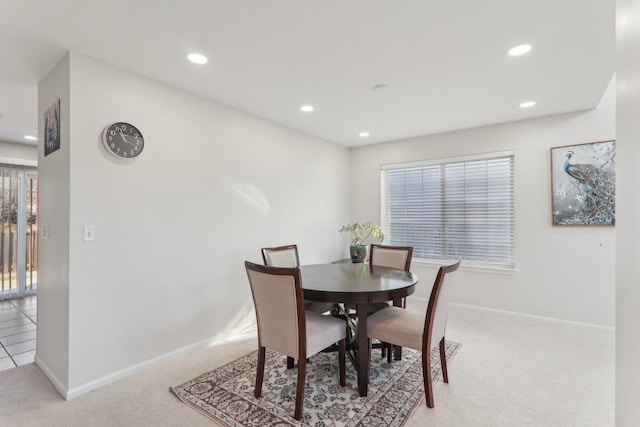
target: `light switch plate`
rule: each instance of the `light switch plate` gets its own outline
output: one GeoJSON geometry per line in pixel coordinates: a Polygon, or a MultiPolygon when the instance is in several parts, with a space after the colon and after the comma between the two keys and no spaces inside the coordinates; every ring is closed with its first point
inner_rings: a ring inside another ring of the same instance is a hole
{"type": "Polygon", "coordinates": [[[86,242],[91,242],[95,241],[95,225],[84,225],[83,228],[83,241],[86,242]]]}

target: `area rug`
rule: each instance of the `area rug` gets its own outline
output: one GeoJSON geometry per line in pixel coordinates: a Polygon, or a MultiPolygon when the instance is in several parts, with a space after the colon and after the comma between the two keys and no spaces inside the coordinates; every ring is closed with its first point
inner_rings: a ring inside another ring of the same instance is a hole
{"type": "MultiPolygon", "coordinates": [[[[372,356],[368,397],[358,397],[356,369],[347,360],[347,386],[341,387],[338,382],[338,368],[337,353],[319,353],[310,358],[307,367],[302,421],[293,419],[295,401],[297,369],[286,369],[286,358],[280,354],[267,349],[264,381],[261,399],[254,398],[257,355],[257,350],[223,366],[176,387],[169,388],[180,400],[223,425],[232,427],[295,426],[328,427],[367,426],[386,427],[403,425],[417,406],[425,403],[420,352],[405,348],[402,354],[402,360],[389,363],[380,358],[380,352],[376,350],[372,356]]],[[[435,384],[440,378],[441,369],[438,350],[434,349],[431,355],[432,363],[432,377],[435,384]]],[[[447,362],[452,359],[462,344],[446,341],[447,362]]]]}

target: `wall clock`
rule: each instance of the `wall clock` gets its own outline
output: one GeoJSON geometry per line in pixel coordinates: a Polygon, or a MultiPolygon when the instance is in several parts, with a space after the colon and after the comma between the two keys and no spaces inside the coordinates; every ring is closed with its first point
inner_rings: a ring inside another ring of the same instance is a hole
{"type": "Polygon", "coordinates": [[[124,159],[129,158],[134,158],[140,155],[144,148],[144,139],[142,133],[134,126],[128,123],[121,122],[117,122],[111,124],[104,129],[102,137],[103,142],[108,151],[116,157],[124,159]]]}

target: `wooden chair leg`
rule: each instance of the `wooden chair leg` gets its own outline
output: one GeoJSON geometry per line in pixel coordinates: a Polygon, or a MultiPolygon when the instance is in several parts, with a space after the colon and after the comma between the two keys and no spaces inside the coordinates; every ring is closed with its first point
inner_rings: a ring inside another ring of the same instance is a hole
{"type": "Polygon", "coordinates": [[[367,369],[367,384],[370,380],[371,362],[372,349],[372,345],[373,343],[371,338],[368,338],[368,349],[367,358],[368,362],[367,369]]]}
{"type": "Polygon", "coordinates": [[[401,360],[402,360],[402,347],[400,346],[395,346],[394,349],[393,354],[394,352],[394,360],[398,361],[401,360]]]}
{"type": "Polygon", "coordinates": [[[441,364],[441,368],[443,380],[445,383],[449,383],[448,378],[447,365],[445,349],[445,341],[444,337],[443,337],[439,345],[439,349],[441,364]]]}
{"type": "Polygon", "coordinates": [[[392,356],[394,352],[394,348],[393,344],[388,343],[387,346],[387,362],[390,363],[392,362],[392,356]]]}
{"type": "Polygon", "coordinates": [[[256,382],[255,386],[254,395],[257,399],[261,397],[261,392],[263,381],[265,365],[265,347],[260,347],[258,352],[257,369],[256,382]]]}
{"type": "Polygon", "coordinates": [[[304,396],[304,392],[306,373],[306,364],[307,362],[305,357],[300,357],[298,361],[298,373],[297,380],[296,399],[294,417],[296,420],[300,420],[302,415],[303,404],[304,396]]]}
{"type": "Polygon", "coordinates": [[[287,356],[287,369],[292,369],[294,367],[295,359],[291,357],[287,356]]]}
{"type": "Polygon", "coordinates": [[[344,340],[339,341],[338,346],[339,368],[339,377],[340,385],[344,387],[346,384],[346,369],[345,362],[346,344],[346,340],[342,339],[344,340]]]}
{"type": "Polygon", "coordinates": [[[422,362],[424,383],[426,403],[429,408],[433,408],[434,406],[433,391],[432,386],[430,352],[428,351],[422,351],[422,362]]]}

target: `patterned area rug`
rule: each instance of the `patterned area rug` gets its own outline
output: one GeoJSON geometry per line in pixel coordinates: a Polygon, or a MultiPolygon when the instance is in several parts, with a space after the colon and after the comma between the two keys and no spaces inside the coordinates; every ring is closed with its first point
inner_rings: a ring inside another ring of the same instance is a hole
{"type": "MultiPolygon", "coordinates": [[[[419,403],[425,405],[420,352],[404,348],[402,360],[389,363],[380,358],[380,352],[375,350],[372,359],[368,396],[364,398],[358,396],[356,370],[347,359],[347,386],[339,387],[337,353],[318,353],[308,361],[302,421],[296,421],[293,417],[295,402],[297,368],[286,370],[285,356],[267,349],[264,381],[261,399],[256,399],[253,394],[255,383],[257,351],[251,353],[170,390],[182,401],[224,425],[233,427],[294,426],[328,427],[349,426],[402,426],[419,403]]],[[[434,383],[439,380],[441,371],[438,349],[432,352],[432,376],[434,383]]],[[[455,355],[462,344],[446,341],[447,362],[455,355]]]]}

